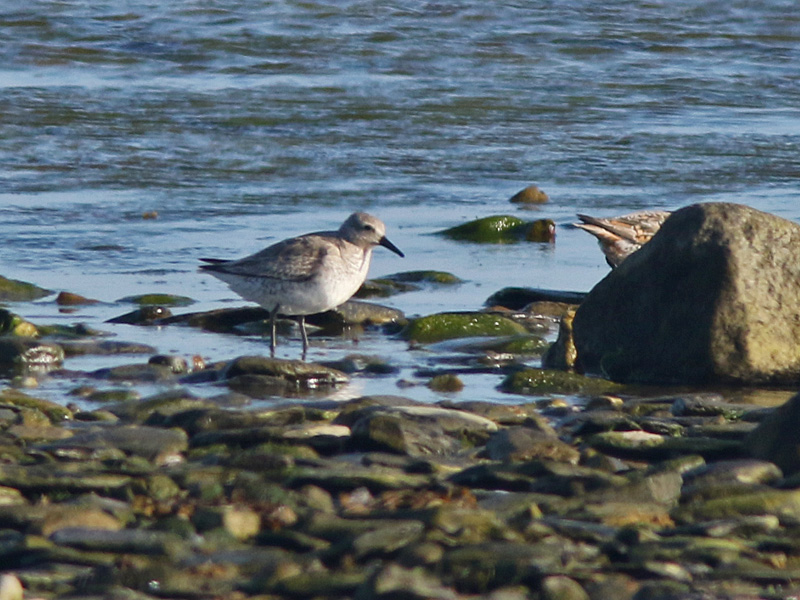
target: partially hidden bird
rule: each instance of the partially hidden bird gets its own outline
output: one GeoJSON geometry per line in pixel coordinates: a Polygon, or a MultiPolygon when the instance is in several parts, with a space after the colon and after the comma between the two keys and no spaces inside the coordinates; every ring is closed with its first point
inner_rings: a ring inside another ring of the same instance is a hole
{"type": "Polygon", "coordinates": [[[651,239],[670,215],[671,211],[655,210],[644,210],[635,212],[612,218],[599,218],[581,214],[577,215],[581,222],[573,225],[590,233],[596,237],[609,265],[613,268],[617,267],[630,255],[651,239]]]}

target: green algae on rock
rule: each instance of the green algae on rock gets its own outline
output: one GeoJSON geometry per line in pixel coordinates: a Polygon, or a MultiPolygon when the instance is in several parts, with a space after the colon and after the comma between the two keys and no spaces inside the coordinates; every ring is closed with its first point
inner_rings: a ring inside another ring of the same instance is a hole
{"type": "Polygon", "coordinates": [[[507,392],[532,395],[547,394],[579,394],[590,395],[604,393],[621,389],[620,385],[607,380],[556,370],[529,368],[508,375],[500,386],[501,390],[507,392]]]}
{"type": "Polygon", "coordinates": [[[430,343],[465,337],[494,336],[505,336],[526,334],[527,330],[521,325],[506,317],[491,313],[473,312],[465,313],[439,313],[418,318],[411,321],[401,333],[402,337],[407,340],[420,343],[430,343]]]}
{"type": "Polygon", "coordinates": [[[34,397],[17,390],[8,388],[0,391],[0,405],[12,405],[12,406],[38,410],[45,414],[54,423],[56,423],[73,418],[73,412],[61,405],[51,401],[34,397]]]}
{"type": "Polygon", "coordinates": [[[132,296],[126,296],[116,301],[119,303],[130,303],[142,306],[151,306],[155,305],[162,306],[187,306],[196,302],[191,298],[184,296],[162,293],[150,293],[132,296]]]}
{"type": "Polygon", "coordinates": [[[10,279],[0,276],[0,301],[5,302],[24,302],[36,300],[47,296],[53,293],[51,290],[41,288],[31,283],[10,279]]]}
{"type": "Polygon", "coordinates": [[[492,243],[496,244],[515,243],[524,240],[534,242],[552,242],[555,238],[555,223],[549,219],[541,219],[531,222],[527,222],[517,217],[506,215],[499,215],[486,217],[475,220],[440,231],[440,234],[454,240],[481,243],[492,243]]]}
{"type": "Polygon", "coordinates": [[[0,309],[0,335],[11,335],[23,337],[38,337],[40,332],[37,327],[20,316],[6,309],[0,309]]]}

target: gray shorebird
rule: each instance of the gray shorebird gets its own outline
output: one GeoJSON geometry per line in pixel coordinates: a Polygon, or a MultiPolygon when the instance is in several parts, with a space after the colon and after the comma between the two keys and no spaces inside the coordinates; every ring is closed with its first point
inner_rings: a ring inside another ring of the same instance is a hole
{"type": "Polygon", "coordinates": [[[657,210],[647,210],[632,213],[612,218],[598,218],[580,214],[576,215],[583,222],[575,223],[576,227],[583,229],[596,237],[609,265],[614,268],[620,265],[629,255],[637,250],[651,239],[671,213],[667,211],[657,210]]]}
{"type": "Polygon", "coordinates": [[[349,216],[337,231],[315,232],[284,240],[251,255],[237,260],[201,259],[205,264],[201,268],[228,284],[231,289],[245,299],[259,304],[270,313],[271,351],[274,356],[276,345],[276,318],[278,314],[299,317],[304,357],[308,348],[308,339],[305,327],[305,316],[329,310],[342,304],[356,292],[366,279],[374,247],[380,245],[403,257],[403,253],[385,237],[385,225],[380,219],[365,213],[357,212],[349,216]]]}

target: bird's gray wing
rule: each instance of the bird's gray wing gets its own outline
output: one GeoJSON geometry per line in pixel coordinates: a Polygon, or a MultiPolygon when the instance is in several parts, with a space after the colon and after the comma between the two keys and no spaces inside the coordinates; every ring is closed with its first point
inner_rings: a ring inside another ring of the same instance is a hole
{"type": "Polygon", "coordinates": [[[210,264],[201,266],[204,270],[228,273],[241,276],[283,280],[288,281],[301,281],[306,280],[313,276],[315,271],[322,262],[329,251],[329,245],[317,235],[308,235],[281,241],[254,254],[238,260],[228,261],[219,261],[212,259],[202,259],[210,264]]]}

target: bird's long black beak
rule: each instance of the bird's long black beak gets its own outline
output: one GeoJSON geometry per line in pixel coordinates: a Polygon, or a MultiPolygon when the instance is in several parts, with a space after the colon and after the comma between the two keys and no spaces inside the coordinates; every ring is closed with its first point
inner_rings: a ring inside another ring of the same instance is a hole
{"type": "Polygon", "coordinates": [[[404,253],[397,248],[389,239],[384,236],[379,242],[379,246],[380,245],[392,251],[397,254],[401,257],[404,257],[404,253]]]}

